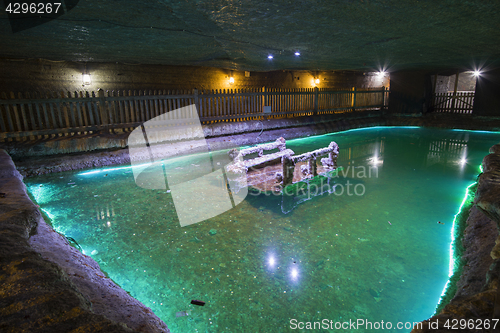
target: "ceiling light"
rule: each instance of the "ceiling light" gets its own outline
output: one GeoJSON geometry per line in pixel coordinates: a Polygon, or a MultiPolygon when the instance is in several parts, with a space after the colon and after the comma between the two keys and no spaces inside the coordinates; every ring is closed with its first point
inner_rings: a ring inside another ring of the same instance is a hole
{"type": "Polygon", "coordinates": [[[300,56],[300,52],[296,51],[298,52],[295,52],[296,57],[297,56],[300,56]]]}
{"type": "Polygon", "coordinates": [[[268,59],[273,59],[273,56],[272,55],[268,55],[268,59]]]}

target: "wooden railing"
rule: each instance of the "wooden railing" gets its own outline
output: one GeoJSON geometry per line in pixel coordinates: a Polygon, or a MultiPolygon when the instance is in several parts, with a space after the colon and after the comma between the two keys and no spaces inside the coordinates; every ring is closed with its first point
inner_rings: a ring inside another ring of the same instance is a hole
{"type": "Polygon", "coordinates": [[[84,92],[43,94],[39,93],[0,93],[0,141],[23,140],[56,136],[92,133],[100,131],[128,131],[155,117],[192,104],[196,105],[200,120],[204,123],[227,121],[241,121],[266,118],[277,118],[352,112],[359,110],[374,110],[384,108],[387,104],[388,90],[383,89],[359,91],[355,90],[336,91],[315,88],[307,89],[267,89],[237,89],[200,91],[196,90],[158,91],[112,91],[84,92]]]}
{"type": "Polygon", "coordinates": [[[452,92],[440,93],[435,93],[432,100],[431,109],[435,112],[443,112],[465,114],[472,114],[475,93],[472,91],[457,91],[456,93],[452,92]]]}

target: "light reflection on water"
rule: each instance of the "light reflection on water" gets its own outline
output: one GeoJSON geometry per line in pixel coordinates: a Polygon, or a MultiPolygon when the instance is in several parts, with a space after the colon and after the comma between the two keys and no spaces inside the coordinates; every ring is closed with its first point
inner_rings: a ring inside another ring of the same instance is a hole
{"type": "MultiPolygon", "coordinates": [[[[396,322],[420,321],[432,315],[448,277],[450,231],[453,219],[465,193],[465,188],[476,178],[478,166],[490,147],[499,141],[499,134],[410,128],[375,128],[287,141],[287,147],[299,154],[325,146],[335,140],[340,146],[339,164],[343,169],[338,175],[324,178],[336,186],[334,191],[308,197],[308,191],[285,198],[272,194],[249,195],[239,206],[209,220],[180,228],[170,190],[148,190],[136,186],[131,170],[123,167],[106,168],[101,172],[68,172],[27,179],[26,184],[40,206],[49,215],[56,230],[76,240],[118,284],[153,310],[175,332],[237,332],[256,331],[277,332],[290,331],[290,320],[311,321],[331,320],[340,322],[359,319],[396,322]],[[205,307],[190,305],[192,298],[206,301],[205,307]],[[363,195],[355,195],[355,185],[364,189],[363,195]],[[283,214],[284,198],[291,209],[283,214]],[[175,316],[179,311],[187,311],[188,316],[175,316]]],[[[182,172],[178,165],[172,161],[172,172],[182,172]]],[[[196,164],[196,155],[187,161],[196,164]]]]}

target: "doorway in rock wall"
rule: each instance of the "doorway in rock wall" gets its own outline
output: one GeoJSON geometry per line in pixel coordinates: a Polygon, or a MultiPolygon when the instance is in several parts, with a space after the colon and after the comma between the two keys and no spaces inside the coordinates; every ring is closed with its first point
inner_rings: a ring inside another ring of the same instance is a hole
{"type": "Polygon", "coordinates": [[[477,73],[472,71],[467,71],[465,72],[460,72],[450,75],[443,75],[437,74],[431,76],[433,93],[432,95],[431,108],[432,112],[467,114],[472,114],[477,77],[477,73]]]}

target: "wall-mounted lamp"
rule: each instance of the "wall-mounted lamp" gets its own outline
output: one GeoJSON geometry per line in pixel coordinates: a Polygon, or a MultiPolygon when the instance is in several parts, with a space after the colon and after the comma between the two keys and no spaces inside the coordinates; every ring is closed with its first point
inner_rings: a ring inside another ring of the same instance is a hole
{"type": "Polygon", "coordinates": [[[229,79],[229,83],[230,85],[234,84],[234,77],[231,76],[229,79]]]}
{"type": "Polygon", "coordinates": [[[273,55],[268,55],[268,59],[271,59],[269,60],[273,59],[273,55]]]}
{"type": "Polygon", "coordinates": [[[296,57],[297,56],[300,56],[300,52],[298,51],[294,53],[296,57]]]}
{"type": "Polygon", "coordinates": [[[82,81],[83,85],[90,85],[91,83],[91,79],[90,74],[83,73],[82,76],[82,81]]]}
{"type": "Polygon", "coordinates": [[[313,78],[311,81],[312,86],[315,87],[320,83],[320,79],[318,78],[313,78]]]}
{"type": "Polygon", "coordinates": [[[481,76],[482,72],[478,70],[474,70],[476,71],[473,71],[473,76],[477,77],[481,76]]]}

